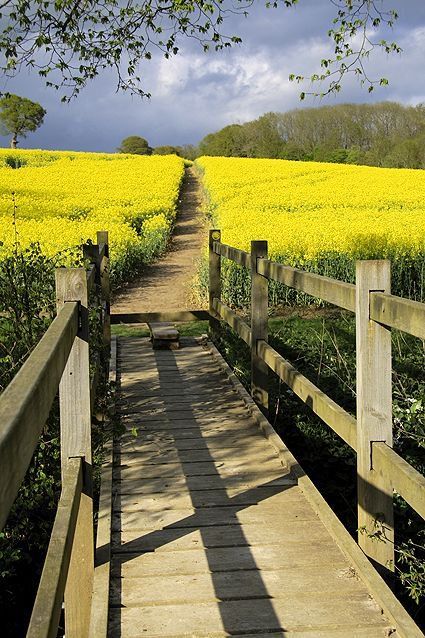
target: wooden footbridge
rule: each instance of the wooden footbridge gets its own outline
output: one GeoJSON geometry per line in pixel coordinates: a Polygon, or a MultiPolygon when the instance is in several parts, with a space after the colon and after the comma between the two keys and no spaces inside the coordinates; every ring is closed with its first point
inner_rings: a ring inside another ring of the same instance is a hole
{"type": "Polygon", "coordinates": [[[250,254],[222,244],[218,230],[210,232],[210,311],[110,316],[107,235],[99,232],[98,245],[85,250],[91,265],[86,269],[60,269],[57,273],[58,315],[0,400],[0,525],[4,525],[59,387],[61,424],[62,490],[45,564],[27,635],[31,638],[54,638],[64,623],[66,638],[211,637],[239,636],[309,638],[371,638],[387,636],[415,638],[423,635],[380,575],[393,569],[393,491],[397,491],[416,511],[425,516],[425,479],[392,450],[391,377],[391,328],[398,328],[425,340],[425,305],[390,295],[388,262],[358,262],[356,286],[281,265],[268,260],[266,242],[253,242],[250,254]],[[271,278],[357,314],[357,418],[349,415],[267,344],[267,285],[271,278]],[[359,534],[359,545],[346,531],[267,420],[268,400],[267,380],[270,369],[357,453],[359,526],[375,533],[359,534]],[[155,350],[148,339],[124,338],[110,342],[110,323],[182,321],[209,317],[212,335],[222,319],[252,348],[251,395],[244,389],[209,338],[182,339],[178,350],[155,350]],[[100,366],[89,366],[89,302],[94,301],[103,334],[103,353],[111,352],[109,377],[117,386],[116,408],[123,432],[105,446],[95,544],[93,538],[90,423],[100,366]],[[252,306],[250,326],[220,300],[220,258],[230,259],[252,271],[252,306]]]}

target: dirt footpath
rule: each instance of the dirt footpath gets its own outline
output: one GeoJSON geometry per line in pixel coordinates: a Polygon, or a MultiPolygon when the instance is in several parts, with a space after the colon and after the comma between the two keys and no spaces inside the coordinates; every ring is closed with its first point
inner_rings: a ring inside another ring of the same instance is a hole
{"type": "Polygon", "coordinates": [[[111,311],[115,313],[124,313],[145,312],[188,309],[192,305],[190,302],[192,281],[196,271],[196,263],[200,256],[206,233],[200,209],[202,194],[200,183],[191,167],[186,172],[181,190],[176,222],[172,238],[167,253],[152,264],[145,267],[140,277],[120,290],[113,299],[111,311]]]}

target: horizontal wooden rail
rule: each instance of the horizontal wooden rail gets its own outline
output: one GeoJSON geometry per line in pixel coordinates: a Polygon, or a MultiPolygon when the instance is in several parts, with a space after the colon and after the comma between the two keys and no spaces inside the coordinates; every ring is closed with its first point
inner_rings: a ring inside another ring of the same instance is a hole
{"type": "Polygon", "coordinates": [[[209,320],[210,316],[209,312],[205,310],[189,310],[185,311],[172,311],[156,312],[134,313],[111,313],[111,324],[145,324],[157,322],[185,322],[205,320],[209,320]]]}
{"type": "Polygon", "coordinates": [[[356,419],[335,402],[298,371],[295,367],[286,360],[265,341],[260,341],[258,345],[258,354],[266,363],[293,392],[305,403],[337,434],[352,448],[356,451],[356,419]]]}
{"type": "Polygon", "coordinates": [[[379,473],[392,483],[393,489],[420,515],[425,519],[425,478],[421,474],[384,442],[373,442],[372,447],[372,467],[379,473]]]}
{"type": "Polygon", "coordinates": [[[258,273],[268,278],[282,283],[287,286],[321,299],[327,302],[353,312],[355,312],[355,307],[356,289],[355,285],[320,275],[304,271],[298,269],[265,259],[258,259],[258,273]]]}
{"type": "Polygon", "coordinates": [[[62,490],[40,582],[27,633],[27,638],[56,638],[57,634],[63,600],[77,521],[83,482],[82,458],[71,458],[68,462],[68,466],[64,473],[62,490]]]}
{"type": "Polygon", "coordinates": [[[1,470],[0,493],[0,529],[2,529],[30,462],[42,430],[50,411],[55,395],[78,329],[78,302],[67,302],[52,323],[32,353],[0,397],[0,412],[2,416],[2,429],[0,435],[0,464],[1,470]]]}
{"type": "Polygon", "coordinates": [[[241,250],[222,243],[214,240],[213,245],[213,249],[215,253],[235,262],[236,263],[244,267],[249,268],[251,267],[251,257],[250,253],[241,250]]]}
{"type": "Polygon", "coordinates": [[[243,321],[239,316],[226,305],[218,299],[216,297],[213,301],[213,307],[215,311],[243,340],[249,346],[251,346],[251,329],[248,324],[243,321]]]}
{"type": "Polygon", "coordinates": [[[425,304],[411,300],[380,292],[372,292],[370,295],[370,319],[378,322],[389,327],[395,328],[410,334],[419,338],[425,340],[425,304]]]}
{"type": "MultiPolygon", "coordinates": [[[[323,421],[351,447],[356,451],[356,419],[318,388],[285,359],[265,341],[258,341],[258,355],[300,399],[304,401],[323,421]]],[[[218,299],[214,299],[213,305],[216,312],[250,347],[251,344],[251,329],[235,312],[218,299]]]]}

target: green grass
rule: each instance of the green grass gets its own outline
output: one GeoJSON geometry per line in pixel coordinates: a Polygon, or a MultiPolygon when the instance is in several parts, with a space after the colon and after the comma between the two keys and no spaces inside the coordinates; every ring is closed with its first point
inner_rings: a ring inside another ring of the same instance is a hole
{"type": "MultiPolygon", "coordinates": [[[[150,333],[146,325],[147,324],[133,325],[128,325],[120,324],[120,325],[111,325],[111,334],[120,337],[149,337],[150,333]]],[[[182,337],[193,337],[200,336],[208,332],[208,321],[192,321],[194,322],[178,323],[174,324],[182,337]]]]}

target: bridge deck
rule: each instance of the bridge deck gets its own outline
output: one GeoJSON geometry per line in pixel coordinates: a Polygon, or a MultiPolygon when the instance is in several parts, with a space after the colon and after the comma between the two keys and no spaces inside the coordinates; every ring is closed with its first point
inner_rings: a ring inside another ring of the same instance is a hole
{"type": "Polygon", "coordinates": [[[115,452],[114,473],[113,530],[109,637],[214,637],[250,635],[266,638],[285,636],[300,638],[372,638],[392,635],[391,626],[345,557],[260,429],[215,356],[198,342],[183,340],[181,351],[154,351],[147,339],[120,339],[121,414],[126,429],[115,452]]]}

